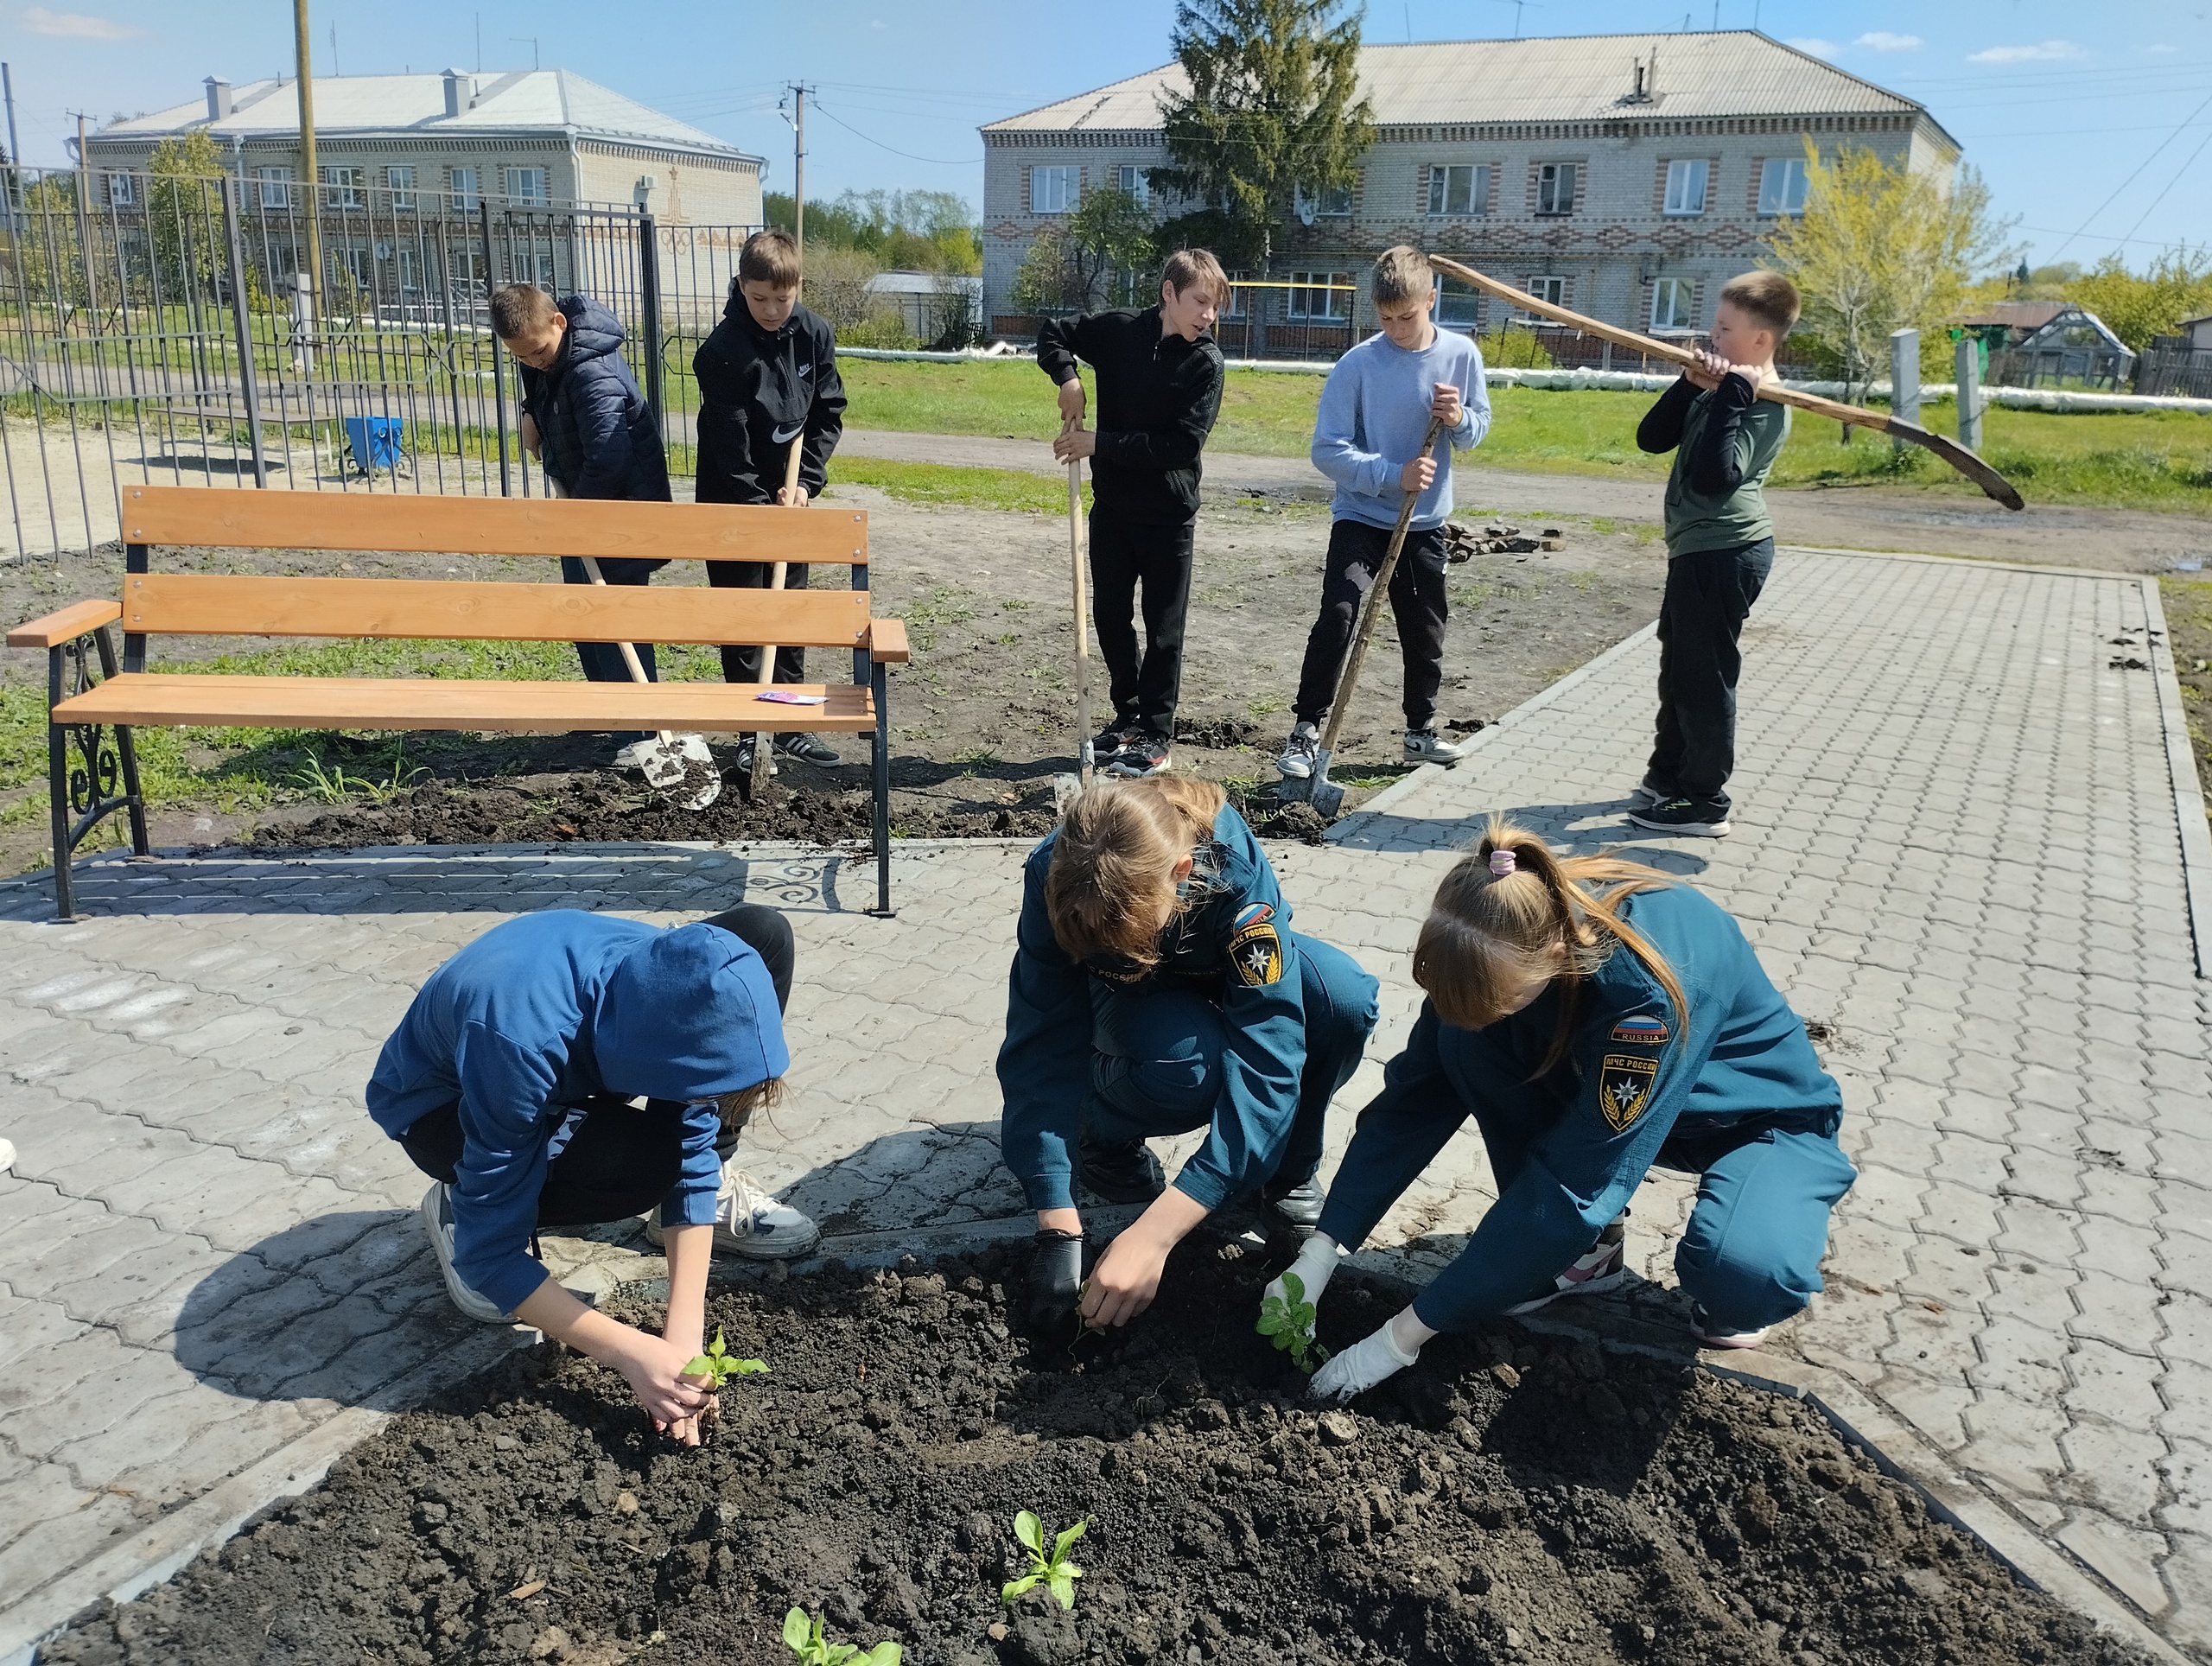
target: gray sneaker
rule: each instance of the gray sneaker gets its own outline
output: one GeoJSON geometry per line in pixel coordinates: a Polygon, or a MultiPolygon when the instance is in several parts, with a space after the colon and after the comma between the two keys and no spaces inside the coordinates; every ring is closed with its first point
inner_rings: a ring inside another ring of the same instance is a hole
{"type": "MultiPolygon", "coordinates": [[[[802,1256],[815,1248],[821,1237],[818,1225],[800,1210],[779,1201],[747,1173],[725,1164],[717,1199],[713,1242],[714,1252],[758,1260],[785,1260],[802,1256]]],[[[657,1248],[664,1245],[664,1232],[658,1206],[645,1217],[645,1236],[657,1248]]]]}
{"type": "Polygon", "coordinates": [[[1320,736],[1319,728],[1311,723],[1301,722],[1295,724],[1275,765],[1280,775],[1289,779],[1307,779],[1313,776],[1317,762],[1320,736]]]}
{"type": "Polygon", "coordinates": [[[1421,730],[1408,729],[1404,735],[1402,757],[1407,763],[1432,763],[1449,766],[1463,760],[1466,754],[1465,746],[1444,741],[1433,728],[1421,730]]]}
{"type": "Polygon", "coordinates": [[[486,1324],[504,1325],[514,1323],[514,1314],[503,1312],[487,1298],[467,1285],[458,1275],[454,1260],[454,1225],[450,1200],[451,1187],[448,1183],[435,1182],[424,1195],[419,1211],[452,1300],[467,1317],[486,1324]]]}

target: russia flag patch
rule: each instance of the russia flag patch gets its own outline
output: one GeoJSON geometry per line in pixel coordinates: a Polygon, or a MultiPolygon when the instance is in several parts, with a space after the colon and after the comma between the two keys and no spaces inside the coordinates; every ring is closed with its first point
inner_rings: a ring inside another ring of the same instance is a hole
{"type": "Polygon", "coordinates": [[[1654,1046],[1663,1045],[1669,1038],[1669,1032],[1663,1020],[1647,1014],[1640,1014],[1623,1019],[1611,1031],[1611,1042],[1621,1044],[1654,1046]]]}

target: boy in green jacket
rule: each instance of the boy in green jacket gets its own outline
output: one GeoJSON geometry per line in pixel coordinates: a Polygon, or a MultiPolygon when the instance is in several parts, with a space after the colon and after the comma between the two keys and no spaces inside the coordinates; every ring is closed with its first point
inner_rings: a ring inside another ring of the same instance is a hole
{"type": "Polygon", "coordinates": [[[1795,285],[1779,273],[1759,270],[1734,277],[1722,287],[1707,350],[1645,416],[1637,432],[1637,445],[1647,454],[1676,453],[1663,504],[1669,568],[1656,632],[1661,647],[1656,743],[1644,779],[1633,793],[1630,819],[1638,825],[1676,836],[1724,836],[1732,830],[1726,783],[1734,764],[1735,696],[1741,667],[1740,631],[1771,569],[1775,544],[1762,486],[1789,432],[1789,409],[1758,397],[1758,385],[1774,376],[1773,355],[1800,314],[1795,285]]]}

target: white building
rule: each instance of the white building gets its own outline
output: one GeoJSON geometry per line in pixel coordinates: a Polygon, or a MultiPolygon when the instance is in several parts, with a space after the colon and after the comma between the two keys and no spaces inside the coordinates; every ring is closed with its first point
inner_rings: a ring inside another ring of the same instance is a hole
{"type": "MultiPolygon", "coordinates": [[[[1949,181],[1961,149],[1921,105],[1753,31],[1363,46],[1358,76],[1380,130],[1353,189],[1307,205],[1278,244],[1272,278],[1292,287],[1244,293],[1243,312],[1262,315],[1266,352],[1339,350],[1373,328],[1363,277],[1375,254],[1400,241],[1455,257],[1531,291],[1613,322],[1662,334],[1694,333],[1708,325],[1720,282],[1758,264],[1759,245],[1779,218],[1802,207],[1808,143],[1825,156],[1857,145],[1949,181]]],[[[1160,101],[1188,87],[1179,65],[1172,65],[983,127],[985,308],[995,333],[1028,334],[1035,326],[1009,302],[1014,274],[1038,231],[1102,184],[1129,188],[1166,217],[1185,208],[1147,192],[1147,170],[1166,163],[1160,101]]],[[[1491,306],[1446,286],[1441,321],[1459,328],[1495,327],[1491,306]]],[[[1218,334],[1232,356],[1253,345],[1249,316],[1225,319],[1218,334]]]]}

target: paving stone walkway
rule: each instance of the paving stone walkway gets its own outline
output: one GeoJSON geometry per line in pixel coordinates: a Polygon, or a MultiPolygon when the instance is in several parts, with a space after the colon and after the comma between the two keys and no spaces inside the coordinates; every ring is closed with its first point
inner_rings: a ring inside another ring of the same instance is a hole
{"type": "MultiPolygon", "coordinates": [[[[2173,772],[2177,704],[2143,582],[1969,563],[1785,551],[1747,634],[1738,833],[1727,842],[1654,840],[1624,823],[1620,792],[1640,774],[1656,648],[1637,637],[1488,730],[1460,769],[1420,772],[1320,847],[1275,852],[1301,926],[1342,944],[1384,981],[1382,1033],[1339,1104],[1363,1103],[1415,1011],[1405,958],[1428,892],[1487,812],[1504,809],[1575,849],[1616,844],[1696,881],[1742,917],[1776,977],[1822,1032],[1862,1180],[1839,1211],[1827,1293],[1777,1349],[1851,1378],[1889,1415],[1939,1447],[2017,1522],[2086,1567],[2175,1645],[2212,1661],[2212,1077],[2189,887],[2212,880],[2193,783],[2173,772]]],[[[99,861],[80,886],[89,919],[57,925],[36,877],[0,889],[0,1126],[20,1154],[0,1185],[0,1663],[93,1596],[155,1577],[396,1408],[509,1344],[451,1315],[413,1212],[423,1183],[361,1110],[361,1087],[382,1038],[433,966],[500,918],[539,906],[594,907],[675,922],[749,899],[787,908],[800,942],[791,1097],[750,1141],[747,1165],[822,1218],[835,1252],[893,1255],[928,1228],[1026,1234],[1017,1192],[996,1164],[993,1074],[1021,847],[982,843],[900,849],[895,920],[872,919],[867,864],[800,850],[632,847],[372,851],[297,858],[99,861]]],[[[1449,1256],[1494,1194],[1477,1140],[1464,1132],[1377,1234],[1382,1262],[1414,1273],[1449,1256]]],[[[1658,1179],[1638,1197],[1631,1243],[1653,1284],[1608,1305],[1632,1329],[1681,1342],[1669,1269],[1690,1188],[1658,1179]]],[[[638,1233],[613,1228],[545,1243],[554,1270],[582,1291],[659,1270],[638,1233]]]]}

